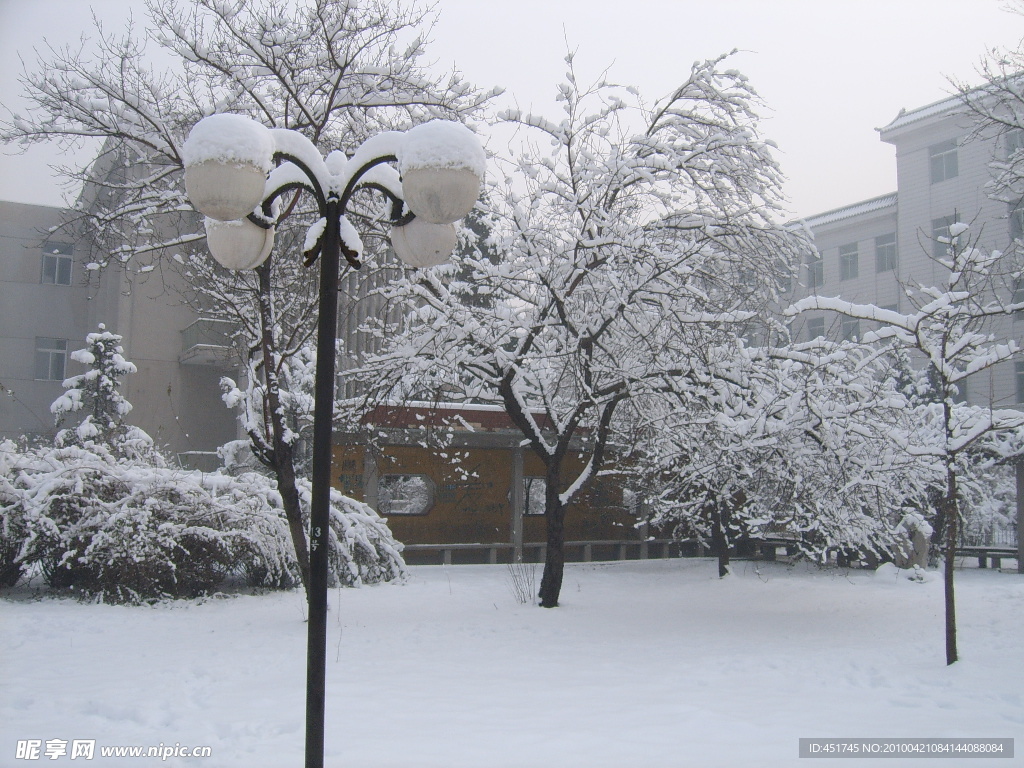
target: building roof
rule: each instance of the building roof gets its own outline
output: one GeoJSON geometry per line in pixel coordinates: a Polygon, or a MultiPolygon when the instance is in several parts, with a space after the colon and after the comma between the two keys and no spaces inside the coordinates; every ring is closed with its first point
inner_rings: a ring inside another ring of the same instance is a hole
{"type": "Polygon", "coordinates": [[[886,134],[891,133],[928,119],[955,113],[963,109],[963,102],[960,95],[954,95],[924,106],[911,110],[901,109],[898,115],[888,124],[880,128],[876,128],[882,140],[886,141],[886,134]]]}
{"type": "MultiPolygon", "coordinates": [[[[363,423],[383,428],[416,429],[422,427],[446,427],[461,431],[518,431],[502,405],[410,402],[406,404],[377,405],[363,416],[363,423]]],[[[551,426],[545,412],[535,410],[532,414],[542,429],[551,426]]]]}
{"type": "Polygon", "coordinates": [[[894,192],[804,218],[801,223],[812,228],[826,225],[892,207],[893,209],[897,204],[897,193],[894,192]]]}

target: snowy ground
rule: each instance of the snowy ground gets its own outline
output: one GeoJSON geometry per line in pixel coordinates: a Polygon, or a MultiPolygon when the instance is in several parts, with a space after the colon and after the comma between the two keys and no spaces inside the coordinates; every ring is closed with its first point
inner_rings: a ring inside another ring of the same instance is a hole
{"type": "MultiPolygon", "coordinates": [[[[710,560],[685,560],[569,565],[560,609],[545,610],[515,602],[505,566],[415,567],[409,584],[332,591],[328,663],[327,762],[332,766],[416,768],[506,766],[812,766],[821,762],[797,759],[799,737],[1016,737],[1017,750],[1024,750],[1024,575],[965,568],[957,578],[962,661],[947,669],[943,657],[941,580],[913,584],[890,569],[876,574],[738,562],[735,575],[720,581],[710,560]]],[[[116,607],[16,596],[0,601],[0,766],[104,764],[102,760],[15,760],[18,740],[95,739],[98,746],[176,744],[212,747],[212,757],[160,761],[111,757],[105,764],[277,767],[302,765],[306,625],[301,593],[291,592],[144,607],[116,607]]],[[[937,765],[931,760],[899,759],[884,766],[937,765]]],[[[938,765],[978,764],[977,760],[946,760],[938,765]]],[[[982,762],[996,767],[1024,760],[982,762]]]]}

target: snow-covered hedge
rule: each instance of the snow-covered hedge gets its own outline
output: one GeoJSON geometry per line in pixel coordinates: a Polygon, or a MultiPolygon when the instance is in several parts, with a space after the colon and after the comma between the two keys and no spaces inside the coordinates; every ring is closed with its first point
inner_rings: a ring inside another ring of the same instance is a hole
{"type": "Polygon", "coordinates": [[[13,477],[12,462],[16,461],[19,453],[16,444],[9,440],[2,440],[0,444],[0,587],[12,586],[18,582],[23,572],[23,563],[18,559],[26,534],[21,506],[21,492],[12,481],[13,477]]]}
{"type": "MultiPolygon", "coordinates": [[[[156,454],[126,462],[101,444],[24,449],[9,441],[0,442],[0,498],[3,518],[0,522],[0,576],[7,587],[27,573],[39,573],[50,590],[70,590],[86,599],[134,603],[171,597],[193,597],[215,591],[230,577],[240,577],[255,587],[280,588],[298,585],[300,578],[279,497],[271,479],[251,472],[235,478],[225,474],[190,472],[167,466],[156,454]]],[[[337,494],[332,494],[332,580],[346,586],[400,579],[406,571],[398,545],[383,520],[366,506],[337,494]]],[[[304,502],[308,502],[308,485],[303,487],[304,502]]]]}
{"type": "MultiPolygon", "coordinates": [[[[90,370],[64,381],[65,392],[51,407],[59,423],[72,416],[82,416],[79,424],[60,429],[52,446],[25,447],[8,440],[0,441],[0,587],[15,585],[25,574],[38,572],[51,589],[71,590],[85,598],[132,603],[172,597],[194,597],[214,591],[230,576],[242,577],[252,586],[282,588],[300,584],[301,574],[281,498],[272,479],[247,469],[240,443],[229,444],[222,453],[229,474],[190,472],[171,466],[144,431],[123,422],[131,407],[118,390],[120,378],[137,370],[123,356],[120,337],[102,327],[87,336],[87,347],[71,355],[90,370]]],[[[406,573],[400,545],[393,538],[384,520],[365,505],[331,492],[330,566],[333,583],[348,586],[399,579],[406,573]]],[[[308,520],[309,484],[299,481],[300,501],[308,520]]]]}

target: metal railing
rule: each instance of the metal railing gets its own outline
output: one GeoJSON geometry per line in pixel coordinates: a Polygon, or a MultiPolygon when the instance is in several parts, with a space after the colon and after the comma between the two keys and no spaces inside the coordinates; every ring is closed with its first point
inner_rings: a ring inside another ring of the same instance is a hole
{"type": "Polygon", "coordinates": [[[978,532],[974,531],[963,531],[958,545],[968,547],[997,547],[1016,548],[1018,543],[1018,535],[1016,531],[1011,529],[978,532]]]}
{"type": "MultiPolygon", "coordinates": [[[[564,543],[567,561],[579,562],[663,558],[671,557],[673,547],[678,548],[680,542],[673,539],[627,540],[608,540],[568,541],[564,543]]],[[[486,562],[492,564],[513,562],[516,555],[516,545],[508,542],[489,543],[415,544],[405,544],[404,553],[423,553],[436,555],[434,561],[447,565],[453,564],[455,552],[486,553],[486,562]]],[[[522,560],[529,562],[544,562],[547,544],[539,542],[522,543],[522,560]]]]}

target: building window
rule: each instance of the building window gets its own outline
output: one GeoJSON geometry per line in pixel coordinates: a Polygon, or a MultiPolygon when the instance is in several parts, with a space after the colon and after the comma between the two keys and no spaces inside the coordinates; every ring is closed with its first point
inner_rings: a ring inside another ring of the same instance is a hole
{"type": "Polygon", "coordinates": [[[944,259],[948,258],[951,245],[951,235],[950,230],[952,226],[956,221],[956,216],[946,216],[932,221],[932,228],[933,256],[937,259],[944,259]]]}
{"type": "Polygon", "coordinates": [[[881,272],[896,270],[896,235],[894,233],[875,237],[876,272],[881,272]]]}
{"type": "Polygon", "coordinates": [[[434,505],[435,495],[434,484],[428,476],[419,474],[385,474],[378,479],[378,512],[383,515],[426,515],[434,505]]]}
{"type": "Polygon", "coordinates": [[[844,281],[857,278],[859,273],[859,262],[858,247],[856,243],[844,245],[839,248],[840,279],[844,281]]]}
{"type": "Polygon", "coordinates": [[[825,333],[825,322],[824,318],[819,317],[817,318],[811,318],[807,320],[807,337],[809,341],[824,337],[825,333]]]}
{"type": "Polygon", "coordinates": [[[544,477],[528,476],[524,478],[524,515],[542,515],[545,513],[546,495],[546,480],[544,477]]]}
{"type": "Polygon", "coordinates": [[[1024,239],[1024,199],[1010,206],[1008,214],[1010,239],[1014,241],[1024,239]]]}
{"type": "Polygon", "coordinates": [[[41,276],[41,283],[56,285],[70,285],[72,277],[73,249],[71,245],[63,243],[46,243],[42,249],[41,276]]]}
{"type": "Polygon", "coordinates": [[[955,139],[929,147],[930,171],[931,183],[935,183],[958,176],[957,144],[955,139]]]}
{"type": "MultiPolygon", "coordinates": [[[[1017,278],[1014,282],[1012,292],[1010,298],[1010,304],[1015,305],[1024,304],[1024,278],[1017,278]]],[[[1024,319],[1024,311],[1016,311],[1012,313],[1014,322],[1024,319]]]]}
{"type": "MultiPolygon", "coordinates": [[[[898,304],[891,304],[889,305],[882,305],[879,307],[880,309],[897,313],[899,312],[898,304]]],[[[883,328],[887,326],[887,323],[880,321],[874,324],[878,328],[883,328]]]]}
{"type": "Polygon", "coordinates": [[[1006,153],[1006,159],[1012,158],[1015,153],[1024,148],[1024,131],[1020,128],[1013,128],[1006,132],[1004,140],[1006,153]]]}
{"type": "Polygon", "coordinates": [[[841,331],[842,339],[848,341],[855,341],[860,338],[860,322],[858,318],[853,318],[845,316],[841,318],[841,331]]]}
{"type": "Polygon", "coordinates": [[[824,279],[823,259],[817,253],[809,255],[807,260],[808,282],[808,289],[814,289],[820,287],[824,284],[824,279]]]}
{"type": "Polygon", "coordinates": [[[1018,360],[1015,364],[1016,398],[1018,403],[1024,403],[1024,362],[1018,360]]]}
{"type": "Polygon", "coordinates": [[[35,379],[40,380],[61,381],[65,380],[65,371],[67,355],[67,341],[63,339],[40,337],[36,337],[35,379]]]}

